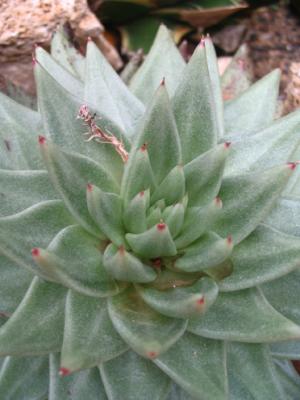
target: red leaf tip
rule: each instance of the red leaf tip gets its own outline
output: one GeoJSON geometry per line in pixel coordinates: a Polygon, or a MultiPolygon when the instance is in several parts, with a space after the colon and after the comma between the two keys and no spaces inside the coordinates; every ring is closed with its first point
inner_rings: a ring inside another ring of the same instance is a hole
{"type": "Polygon", "coordinates": [[[92,40],[91,36],[88,36],[87,40],[88,42],[92,42],[92,40]]]}
{"type": "Polygon", "coordinates": [[[149,351],[148,353],[147,351],[147,356],[152,359],[156,358],[158,355],[158,353],[154,351],[149,351]]]}
{"type": "Polygon", "coordinates": [[[148,145],[149,144],[145,143],[141,146],[140,150],[143,152],[147,150],[148,145]]]}
{"type": "Polygon", "coordinates": [[[88,192],[92,192],[93,188],[93,185],[90,183],[88,183],[87,186],[87,190],[88,192]]]}
{"type": "Polygon", "coordinates": [[[231,235],[229,235],[226,240],[227,240],[228,245],[230,245],[230,247],[233,243],[233,240],[231,235]]]}
{"type": "Polygon", "coordinates": [[[40,253],[40,250],[37,248],[33,248],[31,251],[32,256],[35,257],[39,257],[40,253]]]}
{"type": "Polygon", "coordinates": [[[297,162],[289,162],[287,163],[288,169],[289,167],[292,171],[295,170],[295,169],[299,163],[299,161],[297,162]]]}
{"type": "Polygon", "coordinates": [[[157,226],[157,230],[160,231],[164,231],[166,228],[166,224],[162,222],[159,223],[155,226],[157,226]]]}
{"type": "Polygon", "coordinates": [[[122,245],[121,245],[118,250],[120,251],[118,252],[122,255],[126,254],[125,253],[125,247],[122,245]]]}
{"type": "Polygon", "coordinates": [[[63,367],[59,369],[59,375],[62,376],[66,376],[70,375],[71,371],[68,369],[63,367]]]}
{"type": "Polygon", "coordinates": [[[202,296],[196,300],[196,304],[201,306],[204,305],[205,301],[205,300],[204,296],[202,296]]]}
{"type": "Polygon", "coordinates": [[[215,203],[217,206],[217,207],[221,208],[223,204],[221,198],[220,197],[216,197],[215,199],[215,203]]]}
{"type": "Polygon", "coordinates": [[[224,145],[224,146],[227,150],[231,145],[231,142],[225,142],[224,145]]]}
{"type": "Polygon", "coordinates": [[[41,135],[38,136],[38,141],[40,145],[41,145],[45,144],[46,140],[46,137],[45,137],[41,135]]]}
{"type": "Polygon", "coordinates": [[[163,77],[160,84],[161,86],[165,86],[165,77],[163,77]]]}
{"type": "Polygon", "coordinates": [[[199,48],[201,49],[205,48],[205,37],[203,36],[200,41],[198,45],[199,48]]]}
{"type": "Polygon", "coordinates": [[[144,191],[141,191],[139,194],[140,197],[143,197],[145,193],[144,191]]]}
{"type": "Polygon", "coordinates": [[[32,66],[35,67],[37,63],[37,60],[33,54],[32,59],[32,66]]]}

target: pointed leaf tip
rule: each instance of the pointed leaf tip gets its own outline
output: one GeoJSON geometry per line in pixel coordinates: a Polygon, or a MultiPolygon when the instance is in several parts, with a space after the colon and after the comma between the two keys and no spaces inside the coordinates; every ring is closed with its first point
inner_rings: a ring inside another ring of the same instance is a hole
{"type": "Polygon", "coordinates": [[[147,356],[151,359],[153,359],[157,358],[159,354],[157,353],[159,352],[153,351],[149,351],[148,353],[147,351],[147,356]]]}
{"type": "Polygon", "coordinates": [[[59,369],[59,375],[63,377],[66,376],[70,375],[71,371],[69,369],[65,368],[64,369],[63,367],[59,369]]]}
{"type": "Polygon", "coordinates": [[[45,144],[46,140],[46,137],[45,137],[41,135],[38,136],[38,141],[40,145],[41,145],[45,144]]]}
{"type": "Polygon", "coordinates": [[[295,161],[297,162],[288,162],[287,164],[288,168],[292,170],[292,171],[296,169],[296,168],[299,163],[299,161],[295,161]]]}
{"type": "Polygon", "coordinates": [[[33,248],[31,251],[32,256],[35,257],[39,257],[40,255],[40,250],[37,248],[33,248]]]}
{"type": "Polygon", "coordinates": [[[214,200],[217,207],[221,209],[223,206],[223,205],[222,201],[220,197],[216,197],[214,200]]]}
{"type": "Polygon", "coordinates": [[[163,77],[161,81],[160,86],[165,86],[165,77],[163,77]]]}
{"type": "Polygon", "coordinates": [[[93,188],[93,185],[89,183],[87,185],[87,190],[88,192],[92,192],[93,188]]]}
{"type": "Polygon", "coordinates": [[[166,228],[166,224],[162,222],[161,222],[157,224],[157,230],[160,231],[164,231],[166,228]]]}
{"type": "Polygon", "coordinates": [[[225,149],[227,149],[231,146],[231,142],[225,142],[224,145],[225,149]]]}
{"type": "Polygon", "coordinates": [[[201,297],[196,300],[196,304],[199,306],[203,306],[205,302],[205,299],[203,295],[201,295],[201,297]]]}
{"type": "Polygon", "coordinates": [[[229,246],[233,246],[233,240],[231,235],[230,234],[227,238],[227,242],[229,246]]]}
{"type": "Polygon", "coordinates": [[[140,149],[142,152],[147,151],[148,143],[144,143],[140,148],[140,149]]]}

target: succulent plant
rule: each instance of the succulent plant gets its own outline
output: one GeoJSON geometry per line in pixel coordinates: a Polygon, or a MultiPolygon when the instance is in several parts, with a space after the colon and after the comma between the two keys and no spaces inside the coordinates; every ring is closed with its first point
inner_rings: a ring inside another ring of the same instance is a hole
{"type": "Polygon", "coordinates": [[[53,39],[51,56],[41,48],[36,49],[34,65],[38,96],[38,112],[27,109],[1,94],[0,121],[1,132],[0,303],[1,318],[0,341],[0,393],[3,400],[65,399],[154,400],[238,400],[299,399],[300,381],[289,359],[300,359],[300,180],[297,164],[300,148],[300,111],[274,121],[280,72],[274,71],[223,106],[221,87],[214,50],[209,38],[203,39],[186,65],[163,25],[148,56],[127,87],[113,70],[93,43],[89,42],[85,59],[68,46],[60,33],[53,39]]]}

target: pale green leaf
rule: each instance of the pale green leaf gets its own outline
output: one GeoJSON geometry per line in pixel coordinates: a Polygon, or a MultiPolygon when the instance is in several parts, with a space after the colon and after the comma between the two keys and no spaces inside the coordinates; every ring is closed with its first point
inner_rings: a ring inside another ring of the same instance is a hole
{"type": "Polygon", "coordinates": [[[270,347],[273,356],[278,357],[276,358],[281,358],[293,360],[300,360],[300,340],[296,341],[288,341],[273,343],[270,347]]]}
{"type": "Polygon", "coordinates": [[[145,264],[138,258],[132,253],[126,251],[123,245],[118,248],[112,244],[111,244],[106,248],[103,259],[103,263],[109,275],[118,280],[128,282],[139,282],[144,283],[153,281],[156,277],[155,271],[149,266],[145,264]]]}
{"type": "Polygon", "coordinates": [[[186,187],[188,195],[188,202],[189,206],[203,206],[208,204],[218,193],[220,188],[224,170],[225,162],[228,155],[229,143],[224,143],[202,154],[184,166],[184,171],[186,182],[186,187]]]}
{"type": "Polygon", "coordinates": [[[205,277],[200,279],[191,286],[183,287],[174,287],[164,291],[149,287],[138,286],[138,291],[143,299],[151,308],[164,315],[176,318],[196,318],[205,313],[214,302],[216,300],[218,293],[218,285],[210,278],[205,277]]]}
{"type": "Polygon", "coordinates": [[[291,157],[296,146],[300,143],[300,139],[298,134],[300,129],[300,112],[297,111],[276,121],[268,127],[253,135],[243,137],[243,135],[233,144],[225,166],[225,176],[236,175],[247,172],[260,171],[265,168],[269,168],[284,162],[293,161],[291,157]]]}
{"type": "Polygon", "coordinates": [[[98,48],[92,41],[89,41],[87,46],[86,67],[86,71],[84,95],[84,101],[96,111],[100,118],[104,115],[112,120],[119,129],[119,131],[124,132],[126,136],[131,137],[135,130],[138,121],[144,111],[144,106],[129,90],[98,48]]]}
{"type": "Polygon", "coordinates": [[[225,118],[225,131],[227,136],[239,135],[243,135],[259,131],[268,126],[274,119],[277,106],[277,102],[280,77],[280,71],[277,69],[267,75],[258,81],[236,98],[225,103],[224,120],[225,118]]]}
{"type": "Polygon", "coordinates": [[[284,400],[297,400],[300,392],[300,377],[296,370],[291,362],[287,360],[285,361],[275,359],[275,364],[276,368],[280,381],[281,385],[285,391],[285,395],[284,400]]]}
{"type": "Polygon", "coordinates": [[[180,142],[175,120],[171,107],[169,97],[164,82],[162,82],[156,92],[148,106],[144,115],[140,122],[137,136],[135,137],[134,148],[137,149],[145,144],[148,151],[150,161],[157,184],[160,184],[166,176],[174,167],[182,162],[180,142]]]}
{"type": "Polygon", "coordinates": [[[115,328],[123,339],[135,351],[141,355],[151,359],[155,358],[160,354],[164,352],[175,343],[184,332],[186,328],[187,321],[166,317],[156,312],[147,305],[140,297],[134,289],[128,289],[123,292],[109,299],[108,308],[110,317],[115,328]]]}
{"type": "Polygon", "coordinates": [[[90,235],[78,225],[74,225],[67,227],[58,233],[50,243],[47,250],[41,249],[36,249],[37,254],[34,254],[34,259],[42,271],[52,280],[87,296],[98,297],[98,298],[105,297],[118,293],[119,289],[117,285],[106,272],[103,266],[101,248],[101,243],[98,238],[90,235]]]}
{"type": "MultiPolygon", "coordinates": [[[[35,53],[38,64],[47,71],[47,73],[51,75],[53,79],[67,91],[79,100],[83,100],[84,89],[83,84],[80,80],[76,78],[74,74],[69,72],[65,67],[60,65],[52,56],[41,47],[37,47],[35,53]]],[[[34,68],[39,68],[36,64],[34,68]]]]}
{"type": "Polygon", "coordinates": [[[175,91],[179,79],[185,67],[185,63],[172,38],[170,33],[165,26],[161,25],[151,49],[144,62],[131,80],[129,86],[131,90],[143,103],[147,104],[152,97],[155,91],[163,78],[165,78],[168,91],[171,96],[175,91]]]}
{"type": "Polygon", "coordinates": [[[47,247],[55,235],[65,227],[74,223],[74,221],[60,200],[50,200],[52,201],[42,202],[19,213],[8,217],[0,218],[0,253],[4,255],[13,262],[28,269],[35,274],[39,272],[32,258],[31,253],[32,248],[37,247],[43,248],[47,247]]]}
{"type": "Polygon", "coordinates": [[[287,234],[296,236],[300,237],[300,197],[284,196],[279,199],[276,203],[274,207],[268,217],[266,218],[265,223],[278,230],[287,234]]]}
{"type": "Polygon", "coordinates": [[[261,287],[262,290],[267,299],[273,307],[287,318],[300,325],[300,295],[299,297],[300,289],[300,266],[296,270],[280,278],[264,284],[261,287]]]}
{"type": "Polygon", "coordinates": [[[17,265],[12,261],[0,253],[0,314],[9,315],[14,312],[24,296],[33,278],[33,274],[24,268],[17,265]]]}
{"type": "MultiPolygon", "coordinates": [[[[102,167],[108,171],[119,181],[122,175],[123,165],[121,158],[117,153],[111,144],[98,143],[94,141],[87,142],[85,134],[89,130],[82,121],[77,118],[79,110],[83,103],[81,99],[76,98],[67,91],[45,70],[38,64],[35,69],[39,108],[43,122],[43,128],[46,135],[57,145],[68,151],[74,151],[87,156],[100,163],[102,167]]],[[[99,126],[103,123],[104,129],[107,124],[106,120],[99,120],[99,126]]]]}
{"type": "Polygon", "coordinates": [[[223,202],[223,210],[213,229],[222,237],[226,237],[232,235],[234,243],[237,244],[252,232],[258,225],[270,212],[280,194],[283,190],[293,172],[293,167],[287,164],[269,169],[262,172],[255,171],[255,172],[232,177],[228,177],[223,180],[219,195],[223,202]]]}
{"type": "Polygon", "coordinates": [[[61,352],[61,367],[66,369],[72,372],[76,370],[92,367],[116,357],[127,349],[128,347],[118,334],[112,324],[109,317],[107,309],[107,303],[105,299],[97,299],[78,294],[70,290],[67,297],[63,345],[61,352]]]}
{"type": "Polygon", "coordinates": [[[0,216],[2,217],[11,215],[19,212],[42,201],[58,199],[58,196],[53,189],[50,182],[46,171],[38,170],[21,170],[23,171],[15,170],[14,171],[8,170],[0,170],[0,183],[1,191],[0,216]]]}
{"type": "Polygon", "coordinates": [[[266,345],[257,344],[231,343],[228,346],[228,359],[227,363],[228,367],[229,377],[230,399],[235,400],[247,399],[260,400],[286,400],[286,398],[280,384],[279,378],[271,357],[269,350],[266,345]]]}
{"type": "Polygon", "coordinates": [[[89,158],[76,153],[65,152],[57,146],[50,142],[42,140],[40,147],[43,158],[49,174],[49,177],[54,187],[62,198],[67,208],[81,226],[95,236],[103,237],[89,213],[86,198],[86,188],[88,183],[96,185],[100,187],[104,190],[114,192],[118,191],[118,185],[112,177],[101,165],[89,158]]]}
{"type": "Polygon", "coordinates": [[[189,62],[179,83],[172,101],[173,109],[178,129],[182,147],[182,155],[184,164],[189,162],[201,154],[209,150],[217,144],[217,140],[220,134],[218,130],[217,115],[216,107],[213,95],[212,84],[210,79],[205,46],[200,44],[196,49],[189,62]]]}
{"type": "Polygon", "coordinates": [[[41,169],[43,164],[39,153],[36,139],[41,127],[40,117],[38,113],[17,103],[0,92],[0,164],[1,168],[6,169],[18,170],[19,169],[41,169]]]}
{"type": "Polygon", "coordinates": [[[50,371],[49,394],[49,400],[108,400],[105,391],[103,384],[100,377],[99,371],[96,367],[78,372],[75,373],[70,376],[61,377],[59,374],[59,354],[50,354],[50,371]]]}
{"type": "Polygon", "coordinates": [[[171,349],[154,361],[169,377],[179,385],[194,398],[200,400],[228,400],[228,395],[225,346],[221,341],[216,341],[198,337],[189,333],[185,333],[171,349]]]}
{"type": "Polygon", "coordinates": [[[122,200],[117,194],[104,191],[98,187],[91,184],[89,184],[87,188],[87,205],[89,213],[101,232],[110,240],[115,244],[120,246],[124,244],[124,234],[125,234],[122,221],[122,200]]]}
{"type": "Polygon", "coordinates": [[[36,277],[33,281],[21,303],[13,314],[5,324],[0,328],[0,355],[32,355],[45,354],[58,351],[61,346],[63,338],[64,310],[66,291],[63,287],[52,283],[45,282],[36,277]]]}
{"type": "Polygon", "coordinates": [[[100,370],[102,379],[107,395],[110,400],[117,400],[124,399],[128,400],[132,399],[149,400],[164,400],[169,389],[170,381],[167,376],[160,371],[152,362],[141,357],[132,351],[129,351],[124,354],[110,361],[100,365],[100,370]]]}
{"type": "Polygon", "coordinates": [[[0,371],[0,391],[2,399],[9,400],[43,400],[47,397],[49,376],[48,357],[6,357],[0,371]]]}
{"type": "Polygon", "coordinates": [[[209,312],[197,320],[190,321],[188,328],[193,333],[210,338],[241,342],[258,343],[272,342],[296,339],[300,339],[300,327],[274,309],[259,290],[254,288],[239,291],[224,293],[220,293],[216,301],[210,309],[209,312]]]}
{"type": "Polygon", "coordinates": [[[300,265],[300,238],[282,233],[265,225],[259,225],[257,229],[248,237],[237,246],[235,246],[231,257],[233,265],[233,271],[231,275],[220,282],[219,285],[221,291],[231,291],[238,290],[258,285],[279,278],[292,271],[300,265]]]}

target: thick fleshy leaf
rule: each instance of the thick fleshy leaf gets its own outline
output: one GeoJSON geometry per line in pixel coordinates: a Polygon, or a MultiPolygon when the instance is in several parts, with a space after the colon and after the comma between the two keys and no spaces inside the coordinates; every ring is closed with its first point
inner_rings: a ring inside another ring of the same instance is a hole
{"type": "Polygon", "coordinates": [[[12,261],[0,253],[0,315],[9,315],[14,312],[24,296],[33,278],[33,274],[24,268],[22,268],[12,261]]]}
{"type": "Polygon", "coordinates": [[[101,242],[95,237],[90,235],[78,225],[74,225],[67,227],[58,233],[49,245],[47,250],[35,248],[32,252],[35,261],[43,272],[52,280],[72,289],[87,296],[98,297],[105,297],[116,294],[119,290],[117,285],[106,272],[103,266],[101,247],[101,242]]]}
{"type": "Polygon", "coordinates": [[[198,337],[189,333],[185,333],[171,349],[154,361],[165,373],[195,399],[208,400],[224,400],[228,399],[227,379],[225,345],[220,341],[216,341],[198,337]]]}
{"type": "Polygon", "coordinates": [[[193,333],[210,338],[241,342],[257,343],[272,342],[285,340],[300,339],[300,326],[298,326],[274,309],[259,290],[255,288],[240,291],[225,293],[220,293],[214,305],[210,308],[209,312],[197,320],[190,321],[188,328],[193,333]]]}
{"type": "Polygon", "coordinates": [[[230,255],[232,251],[233,247],[233,243],[231,237],[224,239],[218,236],[217,234],[210,232],[210,233],[203,235],[200,239],[184,250],[184,255],[176,260],[175,267],[183,271],[188,272],[193,272],[202,271],[207,269],[218,265],[224,262],[230,255]]]}
{"type": "Polygon", "coordinates": [[[47,52],[41,47],[37,47],[35,52],[36,60],[47,73],[51,75],[55,81],[76,98],[82,101],[83,97],[84,90],[82,82],[78,79],[58,62],[47,52]]]}
{"type": "Polygon", "coordinates": [[[167,396],[166,400],[195,400],[195,397],[193,397],[189,396],[187,392],[185,391],[179,386],[174,383],[173,383],[170,391],[168,396],[167,396]]]}
{"type": "Polygon", "coordinates": [[[284,234],[265,225],[259,225],[259,227],[248,237],[237,246],[235,247],[231,256],[231,260],[233,264],[233,271],[231,275],[219,283],[221,291],[231,291],[238,290],[254,286],[279,278],[300,266],[300,238],[293,236],[284,234]]]}
{"type": "MultiPolygon", "coordinates": [[[[50,75],[38,64],[35,69],[39,109],[43,122],[43,128],[46,135],[57,145],[69,151],[74,151],[87,156],[100,163],[102,167],[111,173],[115,179],[120,180],[123,168],[123,163],[120,156],[110,144],[98,143],[94,141],[87,142],[84,135],[87,131],[87,128],[82,121],[77,118],[78,113],[83,101],[73,96],[67,91],[50,75]]],[[[106,130],[107,120],[99,120],[99,127],[102,124],[103,129],[106,130]]]]}
{"type": "Polygon", "coordinates": [[[220,188],[226,159],[228,155],[229,143],[224,143],[202,154],[184,166],[184,173],[186,181],[186,188],[188,195],[188,202],[189,206],[203,206],[208,204],[218,193],[220,188]]]}
{"type": "Polygon", "coordinates": [[[267,283],[261,286],[263,292],[267,299],[274,308],[281,313],[287,318],[300,325],[300,295],[299,297],[300,289],[300,267],[294,271],[280,278],[267,283]]]}
{"type": "Polygon", "coordinates": [[[233,98],[239,95],[250,87],[252,79],[252,72],[248,65],[248,49],[247,44],[242,44],[238,50],[235,54],[230,63],[226,69],[221,77],[221,82],[223,97],[226,100],[233,98]]]}
{"type": "Polygon", "coordinates": [[[197,239],[211,228],[217,218],[220,218],[222,206],[222,202],[219,198],[215,198],[211,203],[204,207],[192,207],[187,209],[184,223],[180,234],[175,240],[176,247],[180,249],[186,247],[197,239]]]}
{"type": "Polygon", "coordinates": [[[106,249],[104,255],[103,262],[108,274],[109,274],[114,278],[121,281],[135,282],[139,282],[144,283],[153,281],[156,277],[155,271],[150,267],[141,262],[140,260],[131,253],[127,252],[123,246],[118,248],[111,243],[106,249]]]}
{"type": "Polygon", "coordinates": [[[42,201],[58,199],[58,196],[52,187],[46,171],[36,170],[24,170],[20,171],[0,170],[1,203],[0,204],[0,217],[8,216],[19,212],[42,201]]]}
{"type": "Polygon", "coordinates": [[[61,352],[61,368],[70,372],[81,369],[92,367],[116,357],[127,349],[128,347],[118,334],[112,324],[108,314],[106,300],[102,299],[97,299],[78,294],[70,290],[67,297],[66,305],[64,335],[63,344],[61,352]]]}
{"type": "Polygon", "coordinates": [[[228,363],[229,379],[230,399],[236,400],[247,399],[260,400],[281,400],[286,399],[274,364],[267,346],[258,344],[230,343],[228,346],[228,363]]]}
{"type": "Polygon", "coordinates": [[[233,145],[226,163],[225,170],[225,176],[236,175],[247,172],[260,171],[265,168],[269,168],[284,162],[293,161],[291,157],[295,148],[300,142],[298,134],[300,127],[300,114],[299,110],[289,115],[277,120],[267,128],[253,135],[249,135],[245,137],[241,136],[237,142],[233,145]]]}
{"type": "Polygon", "coordinates": [[[274,356],[278,358],[281,358],[293,360],[300,360],[300,340],[296,341],[287,341],[275,343],[273,343],[270,347],[273,356],[274,356]]]}
{"type": "Polygon", "coordinates": [[[115,244],[120,245],[124,244],[124,231],[122,217],[122,203],[121,199],[117,194],[104,191],[98,187],[88,183],[87,190],[87,204],[88,210],[93,220],[97,225],[101,232],[115,244]]]}
{"type": "Polygon", "coordinates": [[[88,211],[86,196],[86,187],[87,183],[91,183],[100,187],[104,190],[114,192],[118,190],[117,184],[108,172],[102,166],[91,159],[76,153],[65,152],[57,146],[49,142],[43,137],[40,141],[40,146],[44,161],[48,171],[51,182],[56,190],[62,198],[67,208],[81,226],[94,235],[101,237],[101,234],[94,221],[88,211]]]}
{"type": "Polygon", "coordinates": [[[101,118],[103,114],[111,119],[119,128],[123,132],[129,137],[133,135],[136,125],[144,110],[143,104],[132,94],[95,44],[90,40],[87,47],[86,66],[85,89],[84,100],[101,118]]]}
{"type": "Polygon", "coordinates": [[[178,203],[165,209],[165,213],[162,214],[163,219],[165,219],[166,223],[173,238],[177,236],[180,232],[184,222],[185,208],[183,203],[178,203]]]}
{"type": "Polygon", "coordinates": [[[159,200],[163,199],[166,205],[170,205],[182,200],[185,193],[185,178],[182,165],[178,165],[172,169],[161,183],[157,188],[151,197],[151,202],[154,203],[159,200]]]}
{"type": "Polygon", "coordinates": [[[61,376],[59,373],[59,354],[50,354],[50,371],[49,394],[49,400],[72,400],[108,400],[105,391],[99,372],[98,368],[92,368],[75,373],[70,376],[61,376]]]}
{"type": "Polygon", "coordinates": [[[60,200],[51,200],[53,201],[42,202],[23,211],[12,216],[6,217],[0,219],[0,252],[13,262],[28,269],[32,272],[39,273],[31,255],[32,248],[37,247],[43,248],[47,247],[55,235],[65,227],[74,223],[73,219],[67,211],[60,200]]]}
{"type": "Polygon", "coordinates": [[[185,287],[175,287],[165,291],[157,290],[151,287],[138,286],[138,291],[143,299],[151,308],[164,315],[176,318],[193,318],[205,313],[214,302],[216,300],[218,293],[218,285],[210,278],[205,277],[199,280],[191,286],[185,287]]]}
{"type": "Polygon", "coordinates": [[[144,302],[134,289],[129,288],[123,292],[109,299],[108,304],[109,315],[115,328],[126,343],[127,342],[132,349],[141,355],[151,359],[155,358],[160,354],[164,352],[177,341],[184,332],[186,328],[187,321],[183,320],[170,318],[156,312],[144,302]]]}
{"type": "Polygon", "coordinates": [[[210,81],[212,89],[212,93],[214,101],[215,106],[216,118],[218,129],[219,138],[222,138],[224,135],[224,109],[222,93],[220,77],[217,58],[215,49],[212,41],[209,37],[205,37],[204,41],[206,53],[207,64],[208,68],[210,81]]]}
{"type": "Polygon", "coordinates": [[[161,373],[161,372],[152,362],[141,357],[132,351],[129,351],[124,354],[108,362],[101,364],[100,368],[101,376],[107,395],[110,400],[131,399],[156,400],[164,400],[169,389],[170,381],[166,375],[161,373]]]}
{"type": "Polygon", "coordinates": [[[300,197],[284,196],[279,199],[272,210],[268,217],[266,218],[265,222],[273,228],[285,233],[296,236],[300,237],[300,197]]]}
{"type": "Polygon", "coordinates": [[[130,233],[126,234],[126,239],[133,251],[138,254],[144,258],[155,258],[163,256],[172,256],[176,255],[176,248],[170,232],[167,225],[165,223],[161,222],[144,232],[140,234],[132,234],[130,233]]]}
{"type": "Polygon", "coordinates": [[[6,400],[15,400],[19,399],[26,400],[41,400],[47,398],[49,373],[48,361],[48,357],[7,357],[4,362],[0,370],[0,389],[1,397],[6,400]]]}
{"type": "Polygon", "coordinates": [[[172,100],[174,113],[180,137],[182,148],[182,155],[184,164],[189,162],[199,155],[205,152],[216,145],[219,134],[218,129],[216,108],[212,90],[212,84],[210,79],[205,47],[202,42],[196,49],[189,62],[172,100]]]}
{"type": "Polygon", "coordinates": [[[226,103],[224,114],[226,135],[230,136],[244,134],[254,133],[268,126],[274,120],[277,104],[278,92],[279,88],[280,74],[280,70],[274,70],[251,86],[250,88],[234,99],[226,103]]]}
{"type": "Polygon", "coordinates": [[[217,220],[213,228],[220,236],[225,237],[232,235],[234,243],[237,244],[252,232],[264,218],[268,215],[285,186],[295,167],[295,165],[286,164],[286,165],[275,167],[262,172],[255,172],[233,177],[228,177],[223,180],[219,195],[223,202],[224,207],[220,216],[217,220]]]}
{"type": "Polygon", "coordinates": [[[139,129],[138,134],[135,139],[135,147],[138,148],[146,144],[150,161],[157,184],[160,184],[162,181],[171,170],[174,167],[182,162],[181,155],[181,149],[179,137],[174,116],[172,111],[170,102],[164,81],[163,80],[150,103],[139,125],[139,129]]]}
{"type": "Polygon", "coordinates": [[[85,58],[73,47],[69,41],[67,36],[63,30],[63,28],[59,28],[55,33],[51,41],[51,56],[59,63],[71,73],[81,80],[84,81],[85,71],[85,58]]]}
{"type": "Polygon", "coordinates": [[[143,144],[138,150],[132,150],[130,154],[129,159],[126,164],[124,169],[124,173],[121,186],[121,196],[123,199],[126,206],[130,200],[131,200],[139,193],[148,189],[153,190],[155,186],[154,179],[153,171],[150,163],[149,156],[147,148],[143,144]]]}
{"type": "Polygon", "coordinates": [[[174,43],[170,33],[165,26],[161,25],[151,49],[146,59],[131,81],[129,86],[131,90],[142,102],[147,104],[152,97],[160,82],[165,77],[168,91],[172,96],[177,86],[178,81],[185,67],[185,63],[174,43]]]}
{"type": "Polygon", "coordinates": [[[142,191],[135,196],[129,203],[123,213],[123,221],[127,232],[134,233],[140,233],[146,230],[147,228],[146,212],[149,206],[150,198],[150,194],[149,190],[145,190],[147,191],[142,191]]]}
{"type": "Polygon", "coordinates": [[[66,290],[62,287],[55,284],[42,281],[35,277],[24,298],[14,313],[4,325],[0,328],[0,355],[32,355],[45,354],[58,351],[61,346],[63,337],[64,309],[66,290]]]}
{"type": "Polygon", "coordinates": [[[36,137],[41,127],[40,117],[38,113],[17,103],[2,93],[0,93],[0,166],[4,169],[11,169],[15,170],[22,169],[39,169],[43,168],[43,165],[36,141],[36,137]]]}

